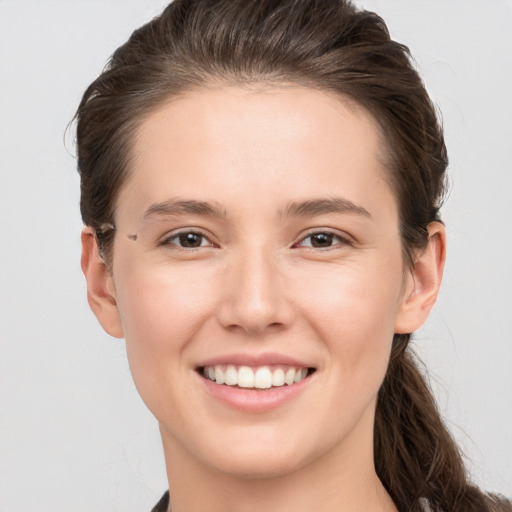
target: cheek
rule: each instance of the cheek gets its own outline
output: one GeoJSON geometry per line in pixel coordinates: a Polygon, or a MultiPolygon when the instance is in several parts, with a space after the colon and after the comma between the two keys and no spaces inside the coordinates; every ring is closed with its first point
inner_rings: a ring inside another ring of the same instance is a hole
{"type": "Polygon", "coordinates": [[[211,315],[214,304],[213,281],[202,273],[166,271],[139,265],[135,262],[120,262],[118,266],[118,279],[116,285],[116,294],[125,336],[128,359],[135,383],[147,405],[153,410],[155,404],[151,405],[161,394],[162,385],[179,382],[178,375],[185,377],[190,368],[186,355],[188,345],[193,343],[195,335],[211,315]]]}
{"type": "Polygon", "coordinates": [[[151,270],[143,271],[144,265],[125,268],[119,292],[119,304],[125,335],[127,355],[132,377],[140,396],[148,408],[161,424],[171,425],[174,432],[189,431],[190,414],[194,418],[196,404],[190,397],[190,373],[193,367],[190,354],[201,328],[210,317],[213,305],[212,280],[203,274],[190,272],[168,272],[151,270]]]}
{"type": "Polygon", "coordinates": [[[214,300],[212,277],[194,269],[152,268],[134,261],[119,265],[119,278],[116,293],[127,341],[134,340],[140,343],[150,343],[156,346],[163,344],[167,346],[171,341],[173,345],[179,340],[186,339],[194,332],[195,326],[213,306],[214,300]]]}
{"type": "Polygon", "coordinates": [[[390,264],[374,262],[374,264],[332,269],[324,276],[312,277],[309,282],[305,282],[302,291],[296,291],[296,296],[304,296],[302,314],[320,337],[330,356],[327,360],[332,366],[331,371],[338,373],[344,384],[349,381],[356,386],[363,385],[365,380],[378,386],[384,376],[389,359],[394,330],[395,320],[399,307],[402,283],[402,267],[395,262],[390,264]]]}

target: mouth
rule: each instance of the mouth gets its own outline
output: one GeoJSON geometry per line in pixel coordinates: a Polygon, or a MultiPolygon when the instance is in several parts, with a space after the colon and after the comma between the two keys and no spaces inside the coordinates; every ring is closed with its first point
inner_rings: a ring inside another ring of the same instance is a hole
{"type": "Polygon", "coordinates": [[[315,368],[307,367],[300,367],[284,365],[272,365],[252,366],[228,364],[216,364],[214,365],[202,366],[197,368],[197,372],[206,379],[222,386],[228,386],[241,389],[266,391],[285,386],[291,386],[300,382],[308,378],[315,372],[315,368]]]}

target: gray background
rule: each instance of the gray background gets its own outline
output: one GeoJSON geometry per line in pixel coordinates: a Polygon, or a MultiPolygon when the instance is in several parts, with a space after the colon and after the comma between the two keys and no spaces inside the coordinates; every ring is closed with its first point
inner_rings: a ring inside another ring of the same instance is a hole
{"type": "MultiPolygon", "coordinates": [[[[72,134],[63,135],[86,85],[98,74],[111,52],[128,37],[131,31],[161,10],[164,0],[82,1],[0,0],[0,512],[122,512],[150,510],[167,485],[157,426],[136,393],[126,361],[123,343],[104,334],[88,307],[79,262],[79,239],[78,188],[72,134]]],[[[442,294],[428,324],[417,334],[416,347],[428,365],[441,411],[471,461],[469,467],[476,481],[486,488],[512,495],[512,152],[512,2],[508,0],[373,0],[356,2],[378,12],[386,19],[394,37],[410,46],[432,96],[443,113],[450,158],[452,190],[443,213],[449,236],[449,255],[442,294]]]]}

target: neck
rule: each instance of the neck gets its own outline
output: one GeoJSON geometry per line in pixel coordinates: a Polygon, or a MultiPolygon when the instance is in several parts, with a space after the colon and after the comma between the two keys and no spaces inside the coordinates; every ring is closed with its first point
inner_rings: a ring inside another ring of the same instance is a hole
{"type": "Polygon", "coordinates": [[[314,510],[318,512],[359,512],[363,510],[370,512],[398,512],[375,472],[373,460],[373,432],[364,436],[368,442],[361,444],[361,439],[346,439],[342,446],[336,447],[314,461],[281,475],[247,477],[220,472],[202,463],[192,456],[179,443],[175,443],[162,432],[171,499],[172,512],[187,512],[200,510],[206,512],[260,512],[267,509],[276,512],[294,512],[298,510],[314,510]]]}

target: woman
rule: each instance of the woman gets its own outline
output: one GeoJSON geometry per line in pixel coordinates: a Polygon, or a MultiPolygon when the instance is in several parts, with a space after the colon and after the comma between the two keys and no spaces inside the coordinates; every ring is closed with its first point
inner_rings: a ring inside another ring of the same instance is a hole
{"type": "Polygon", "coordinates": [[[125,339],[135,385],[160,426],[170,489],[155,510],[192,511],[312,510],[455,511],[512,510],[511,502],[483,493],[468,483],[458,450],[442,422],[428,388],[408,348],[411,333],[422,325],[437,297],[445,258],[445,231],[439,216],[447,158],[442,132],[430,101],[405,47],[391,40],[382,19],[339,0],[261,0],[177,0],[115,52],[106,70],[87,88],[77,113],[78,166],[82,182],[82,266],[87,280],[89,303],[106,332],[125,339]]]}

